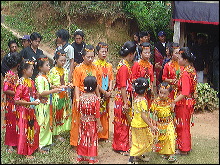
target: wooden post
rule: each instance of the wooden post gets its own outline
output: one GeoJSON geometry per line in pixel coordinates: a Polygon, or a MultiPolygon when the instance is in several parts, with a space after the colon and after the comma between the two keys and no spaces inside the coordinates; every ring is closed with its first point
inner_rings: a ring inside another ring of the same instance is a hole
{"type": "Polygon", "coordinates": [[[173,42],[178,43],[179,43],[180,39],[180,22],[176,21],[174,23],[174,29],[173,42]]]}

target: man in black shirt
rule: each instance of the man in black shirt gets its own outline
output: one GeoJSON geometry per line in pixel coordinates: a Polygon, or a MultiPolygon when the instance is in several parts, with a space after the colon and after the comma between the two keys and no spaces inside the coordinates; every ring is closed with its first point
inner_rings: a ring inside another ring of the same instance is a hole
{"type": "MultiPolygon", "coordinates": [[[[25,48],[20,52],[21,56],[25,59],[30,59],[28,60],[36,62],[39,57],[39,56],[43,54],[43,51],[39,49],[38,48],[40,43],[42,39],[42,37],[39,33],[35,32],[30,35],[31,44],[30,46],[25,48]]],[[[34,80],[37,75],[37,70],[38,69],[34,68],[33,75],[31,78],[34,80]]]]}
{"type": "Polygon", "coordinates": [[[8,54],[3,57],[1,65],[1,72],[3,77],[5,77],[5,75],[10,69],[7,64],[6,59],[8,57],[12,54],[11,53],[17,52],[18,48],[18,45],[16,41],[12,40],[11,39],[8,43],[9,50],[10,52],[8,54]]]}
{"type": "Polygon", "coordinates": [[[74,69],[76,65],[81,63],[82,61],[83,63],[82,52],[86,44],[83,42],[84,36],[84,34],[82,30],[79,29],[74,32],[74,36],[75,42],[72,43],[72,47],[74,48],[74,69]]]}

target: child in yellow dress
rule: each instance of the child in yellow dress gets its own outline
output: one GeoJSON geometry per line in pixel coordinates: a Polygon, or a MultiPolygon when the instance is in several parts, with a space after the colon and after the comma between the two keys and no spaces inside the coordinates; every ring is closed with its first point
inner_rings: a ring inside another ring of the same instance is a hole
{"type": "Polygon", "coordinates": [[[153,118],[157,127],[159,130],[157,138],[157,142],[155,146],[155,151],[162,155],[163,158],[168,159],[169,162],[173,162],[176,160],[175,153],[175,142],[176,136],[174,124],[174,120],[173,116],[174,112],[171,106],[172,100],[172,99],[168,97],[172,89],[171,85],[170,85],[166,82],[162,82],[159,86],[159,96],[153,101],[151,105],[150,110],[153,114],[153,118]]]}
{"type": "Polygon", "coordinates": [[[136,158],[142,161],[149,161],[149,159],[145,154],[152,151],[153,141],[153,136],[152,132],[156,131],[157,129],[150,121],[147,101],[144,95],[144,94],[149,87],[149,83],[147,79],[142,77],[141,77],[137,79],[133,83],[135,91],[137,95],[134,99],[133,106],[132,110],[133,116],[131,123],[132,145],[130,151],[130,156],[128,164],[135,164],[134,158],[136,158]]]}

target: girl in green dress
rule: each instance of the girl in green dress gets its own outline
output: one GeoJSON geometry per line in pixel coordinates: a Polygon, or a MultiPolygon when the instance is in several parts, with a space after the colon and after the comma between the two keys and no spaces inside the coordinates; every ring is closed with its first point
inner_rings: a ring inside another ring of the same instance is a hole
{"type": "Polygon", "coordinates": [[[56,93],[62,90],[60,88],[56,88],[52,89],[50,87],[49,78],[48,80],[47,73],[49,72],[50,68],[49,62],[48,58],[44,55],[40,55],[40,57],[37,62],[37,66],[36,66],[39,72],[35,80],[35,84],[38,92],[39,92],[40,104],[36,106],[36,116],[38,123],[40,127],[39,142],[39,152],[43,153],[47,153],[43,150],[43,147],[48,145],[52,144],[52,113],[50,105],[52,97],[52,93],[56,93]]]}
{"type": "Polygon", "coordinates": [[[63,67],[66,61],[66,53],[65,51],[61,49],[56,52],[54,58],[55,62],[55,66],[49,71],[48,77],[49,77],[52,89],[55,88],[61,88],[62,90],[58,93],[53,93],[52,95],[53,115],[53,135],[55,135],[57,139],[58,140],[62,142],[66,139],[60,136],[60,132],[61,133],[65,131],[69,131],[71,127],[72,113],[72,104],[71,97],[70,88],[72,88],[72,85],[68,83],[68,70],[63,67]]]}

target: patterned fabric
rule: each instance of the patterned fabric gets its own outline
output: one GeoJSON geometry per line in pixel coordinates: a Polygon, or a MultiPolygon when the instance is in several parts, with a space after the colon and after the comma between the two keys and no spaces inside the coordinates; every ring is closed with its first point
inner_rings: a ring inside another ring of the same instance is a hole
{"type": "MultiPolygon", "coordinates": [[[[52,95],[53,115],[53,135],[58,135],[62,132],[68,130],[70,130],[71,124],[72,107],[70,90],[66,89],[68,90],[64,90],[58,93],[53,93],[52,95]]],[[[68,73],[66,69],[64,68],[53,67],[49,72],[48,77],[50,81],[51,85],[52,85],[56,86],[67,85],[68,81],[68,73]]]]}
{"type": "MultiPolygon", "coordinates": [[[[36,119],[35,110],[35,106],[33,105],[22,105],[18,104],[16,105],[17,117],[17,126],[18,138],[17,153],[23,155],[31,155],[39,146],[39,133],[40,129],[36,119]]],[[[16,87],[14,100],[24,100],[29,102],[33,101],[38,98],[37,97],[37,91],[34,82],[31,78],[25,78],[21,77],[18,82],[18,83],[16,87]]]]}
{"type": "Polygon", "coordinates": [[[79,155],[93,157],[98,155],[98,137],[97,122],[97,118],[100,118],[100,111],[99,113],[100,107],[100,99],[94,94],[83,94],[80,96],[79,103],[79,111],[81,115],[80,120],[79,138],[77,148],[77,154],[79,155]]]}
{"type": "MultiPolygon", "coordinates": [[[[17,142],[18,136],[16,130],[16,112],[14,100],[14,95],[3,94],[2,99],[2,107],[1,107],[5,112],[5,124],[6,129],[5,136],[5,145],[13,146],[17,146],[18,140],[17,142]]],[[[15,91],[16,84],[19,78],[17,74],[16,74],[11,70],[10,70],[6,73],[5,78],[3,84],[3,92],[10,90],[11,91],[15,91]]]]}
{"type": "Polygon", "coordinates": [[[173,113],[170,106],[172,101],[172,99],[168,98],[165,100],[160,100],[159,96],[158,98],[154,100],[151,106],[151,112],[156,115],[155,116],[154,121],[156,118],[157,124],[157,126],[159,130],[159,133],[157,137],[157,141],[155,151],[161,154],[175,154],[175,141],[176,137],[175,130],[174,126],[173,113]]]}
{"type": "MultiPolygon", "coordinates": [[[[97,68],[94,64],[90,65],[87,65],[83,63],[82,63],[78,65],[77,65],[74,70],[73,73],[73,86],[75,86],[79,87],[80,93],[80,94],[84,93],[84,87],[83,82],[85,78],[85,77],[90,76],[95,76],[99,85],[101,84],[100,79],[100,74],[97,68]]],[[[76,106],[76,102],[75,97],[73,101],[72,118],[72,122],[70,134],[70,145],[77,146],[79,133],[79,129],[80,115],[79,111],[76,106]]]]}
{"type": "Polygon", "coordinates": [[[187,152],[191,150],[191,142],[190,125],[193,126],[194,124],[192,118],[193,120],[193,112],[195,101],[194,94],[196,87],[197,81],[195,68],[189,65],[185,66],[183,70],[180,74],[180,79],[178,83],[178,90],[179,94],[182,94],[187,96],[183,99],[177,102],[176,103],[175,111],[177,123],[176,129],[177,135],[177,140],[178,148],[182,151],[187,151],[187,152]]]}
{"type": "MultiPolygon", "coordinates": [[[[100,120],[103,127],[103,131],[98,133],[98,137],[101,138],[108,139],[109,137],[109,106],[110,98],[105,98],[102,93],[101,95],[101,99],[100,110],[101,115],[100,120]]],[[[110,90],[109,89],[109,85],[111,80],[112,82],[114,78],[113,75],[112,64],[105,61],[106,60],[99,60],[101,59],[94,61],[94,63],[101,72],[101,82],[102,88],[106,91],[110,90]]]]}
{"type": "MultiPolygon", "coordinates": [[[[51,99],[50,95],[47,95],[39,98],[41,102],[40,104],[35,106],[36,117],[39,125],[40,126],[39,143],[40,147],[41,147],[52,144],[52,131],[51,126],[53,126],[49,124],[51,124],[50,118],[51,120],[52,115],[50,111],[50,104],[52,97],[51,99]]],[[[49,91],[50,90],[50,86],[48,78],[46,75],[41,75],[39,73],[35,80],[35,84],[38,92],[41,93],[45,91],[49,91]]]]}

